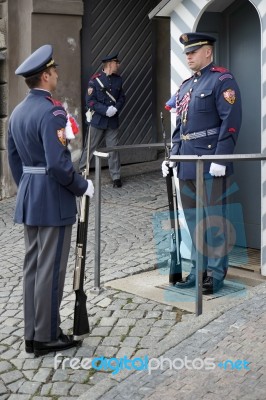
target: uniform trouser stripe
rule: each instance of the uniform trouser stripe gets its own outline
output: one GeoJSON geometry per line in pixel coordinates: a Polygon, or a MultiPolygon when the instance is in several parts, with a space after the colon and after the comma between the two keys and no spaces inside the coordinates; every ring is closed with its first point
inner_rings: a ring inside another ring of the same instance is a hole
{"type": "Polygon", "coordinates": [[[58,332],[57,331],[60,321],[58,321],[59,315],[58,316],[59,305],[59,301],[61,302],[59,290],[59,277],[61,258],[64,240],[65,227],[63,226],[59,228],[58,241],[57,245],[54,265],[53,274],[52,289],[51,312],[51,340],[56,340],[58,332]]]}

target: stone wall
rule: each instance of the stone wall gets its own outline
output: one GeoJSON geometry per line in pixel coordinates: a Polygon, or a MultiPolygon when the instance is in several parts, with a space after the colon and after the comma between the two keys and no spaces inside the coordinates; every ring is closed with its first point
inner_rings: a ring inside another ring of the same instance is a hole
{"type": "MultiPolygon", "coordinates": [[[[15,107],[26,96],[28,89],[22,77],[15,76],[14,71],[34,50],[45,44],[52,44],[54,49],[54,58],[59,65],[57,69],[59,76],[58,86],[54,98],[60,100],[76,118],[80,127],[80,133],[71,144],[72,159],[74,163],[79,159],[82,146],[82,106],[85,89],[81,87],[82,83],[81,77],[82,73],[81,61],[84,57],[89,39],[82,36],[82,26],[84,9],[89,4],[89,0],[0,0],[0,93],[1,97],[0,108],[0,200],[15,195],[17,190],[10,172],[7,155],[7,129],[9,117],[15,107]],[[81,53],[81,43],[83,39],[83,57],[81,53]]],[[[153,74],[155,78],[157,109],[155,110],[159,142],[161,140],[160,112],[163,108],[164,102],[170,97],[169,70],[169,20],[156,21],[154,41],[154,50],[156,62],[156,69],[153,74]]],[[[103,25],[106,21],[104,11],[106,7],[99,7],[102,12],[98,19],[98,24],[103,25]]],[[[166,131],[170,132],[169,114],[165,112],[165,121],[166,131]]],[[[90,24],[86,24],[86,29],[90,32],[90,24]]],[[[104,5],[104,0],[100,3],[104,5]]]]}
{"type": "MultiPolygon", "coordinates": [[[[1,97],[0,108],[0,199],[16,194],[16,188],[8,166],[7,153],[7,130],[8,118],[14,108],[27,94],[28,89],[22,77],[15,76],[14,71],[23,60],[39,47],[45,44],[52,44],[54,49],[54,58],[59,65],[58,70],[59,78],[58,87],[54,97],[64,103],[70,113],[76,117],[80,127],[82,127],[81,108],[81,81],[80,76],[81,70],[80,61],[81,57],[80,42],[80,32],[82,27],[83,5],[83,0],[0,0],[0,55],[4,55],[5,59],[0,61],[0,93],[1,97]]],[[[73,161],[79,157],[82,139],[82,130],[77,138],[73,141],[72,148],[73,161]]]]}
{"type": "Polygon", "coordinates": [[[0,100],[1,98],[0,105],[0,199],[7,196],[10,192],[12,185],[10,174],[7,166],[6,147],[6,136],[8,116],[8,84],[7,61],[7,37],[8,33],[7,29],[8,23],[8,15],[7,0],[0,0],[0,100]]]}

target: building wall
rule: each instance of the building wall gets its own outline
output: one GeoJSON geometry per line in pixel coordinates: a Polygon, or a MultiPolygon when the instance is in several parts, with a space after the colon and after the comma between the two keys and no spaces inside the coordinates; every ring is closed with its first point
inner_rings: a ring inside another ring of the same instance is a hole
{"type": "Polygon", "coordinates": [[[8,192],[8,188],[10,180],[6,166],[7,162],[6,157],[6,132],[8,112],[8,82],[7,59],[7,27],[8,15],[7,0],[1,0],[0,3],[0,57],[1,55],[0,64],[0,129],[0,199],[5,196],[8,192]]]}
{"type": "MultiPolygon", "coordinates": [[[[0,0],[0,52],[5,51],[8,59],[0,62],[0,92],[1,96],[0,119],[0,199],[14,195],[16,190],[8,165],[6,146],[8,117],[14,108],[27,94],[28,89],[22,77],[15,76],[14,71],[23,60],[39,47],[49,43],[53,45],[54,51],[54,58],[59,65],[58,69],[59,79],[57,90],[53,97],[60,99],[71,114],[75,116],[80,126],[82,126],[80,92],[81,94],[80,63],[81,54],[80,43],[80,32],[82,27],[83,5],[83,0],[0,0]]],[[[82,139],[82,129],[72,145],[72,152],[73,162],[79,156],[82,139]]]]}
{"type": "MultiPolygon", "coordinates": [[[[14,108],[25,96],[28,90],[22,77],[15,76],[14,71],[24,59],[40,46],[49,43],[54,46],[54,58],[59,65],[58,69],[59,79],[57,90],[53,97],[63,102],[70,112],[77,118],[80,128],[80,133],[72,143],[72,158],[74,162],[78,160],[81,152],[83,132],[82,115],[82,103],[88,79],[89,69],[86,73],[86,85],[83,81],[81,61],[85,58],[88,42],[83,43],[84,49],[83,54],[81,46],[84,29],[90,35],[92,28],[85,20],[85,8],[93,4],[93,0],[0,0],[0,52],[6,53],[7,59],[0,62],[0,89],[1,93],[0,116],[0,199],[14,195],[17,189],[9,170],[6,147],[8,118],[14,108]]],[[[153,28],[151,37],[152,43],[147,44],[152,47],[153,62],[147,64],[148,71],[146,79],[149,85],[154,85],[153,92],[153,98],[148,108],[152,110],[152,115],[148,114],[147,119],[153,119],[156,133],[152,137],[157,137],[158,141],[162,141],[162,135],[159,116],[165,102],[170,96],[169,80],[170,72],[169,47],[170,47],[169,34],[170,25],[168,20],[152,21],[153,28]]],[[[101,2],[103,11],[95,23],[100,26],[99,33],[103,47],[98,50],[100,55],[111,46],[106,46],[106,37],[100,33],[105,31],[106,15],[104,1],[101,2]]],[[[158,0],[149,0],[143,8],[143,1],[131,2],[139,11],[145,24],[152,24],[148,20],[148,11],[160,1],[158,0]]],[[[121,49],[121,53],[128,53],[130,45],[123,30],[120,30],[120,36],[119,41],[114,40],[114,46],[118,43],[121,49]],[[125,43],[121,46],[122,38],[125,43]]],[[[130,25],[132,14],[128,12],[129,2],[123,7],[129,23],[124,26],[130,25]]],[[[166,131],[169,131],[169,115],[165,114],[166,131]]],[[[141,24],[136,26],[136,35],[139,28],[139,36],[143,34],[141,24]]],[[[136,61],[135,69],[140,61],[137,56],[139,49],[137,48],[135,53],[136,61]]],[[[129,62],[124,63],[129,72],[125,71],[126,76],[133,71],[129,69],[129,62]]],[[[122,0],[117,12],[119,16],[124,3],[122,0]]],[[[140,103],[131,99],[135,107],[140,103]]],[[[112,4],[108,4],[108,10],[112,10],[112,4]]],[[[100,2],[96,3],[98,13],[100,2]]],[[[144,89],[141,85],[141,94],[144,89]]],[[[128,111],[133,112],[130,106],[128,111]]],[[[143,69],[141,63],[139,69],[143,69]]],[[[144,107],[145,112],[148,107],[144,107]]],[[[92,63],[88,66],[93,67],[92,63]]]]}
{"type": "MultiPolygon", "coordinates": [[[[262,134],[261,139],[261,153],[265,154],[266,148],[266,5],[265,1],[255,0],[251,2],[256,8],[260,17],[261,23],[261,53],[262,55],[261,62],[262,60],[261,71],[262,88],[261,93],[261,130],[262,134]]],[[[261,185],[261,191],[262,195],[261,200],[261,213],[262,217],[261,222],[262,227],[261,248],[261,269],[262,275],[266,276],[266,166],[265,161],[262,165],[262,170],[261,174],[262,178],[261,185]]]]}

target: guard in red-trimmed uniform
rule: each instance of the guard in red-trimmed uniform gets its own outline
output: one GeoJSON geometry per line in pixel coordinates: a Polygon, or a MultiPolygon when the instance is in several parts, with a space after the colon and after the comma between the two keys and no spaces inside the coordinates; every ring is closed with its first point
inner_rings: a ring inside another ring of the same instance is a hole
{"type": "MultiPolygon", "coordinates": [[[[122,85],[122,79],[118,72],[120,62],[118,59],[118,54],[113,54],[102,58],[103,68],[101,72],[93,75],[89,80],[86,96],[86,106],[91,116],[90,125],[90,144],[89,148],[91,161],[94,152],[97,148],[103,139],[107,147],[117,146],[119,142],[119,115],[125,103],[125,97],[122,85]]],[[[113,182],[113,187],[122,187],[120,157],[118,151],[114,151],[110,153],[108,161],[110,175],[113,182]]],[[[80,161],[80,171],[84,168],[86,163],[87,149],[87,144],[86,142],[80,161]]]]}
{"type": "Polygon", "coordinates": [[[76,197],[85,194],[92,197],[94,192],[93,184],[75,172],[67,145],[66,127],[68,120],[66,111],[60,102],[53,99],[51,93],[56,88],[58,76],[55,62],[52,57],[53,50],[51,45],[44,45],[38,49],[19,66],[15,73],[24,77],[26,83],[30,90],[27,96],[13,111],[10,118],[8,132],[8,154],[11,171],[18,188],[14,221],[24,225],[25,249],[25,255],[23,271],[23,284],[25,347],[26,352],[41,355],[70,348],[78,344],[71,335],[65,335],[60,328],[60,316],[59,312],[63,291],[66,270],[70,246],[72,226],[76,220],[76,197]]]}
{"type": "MultiPolygon", "coordinates": [[[[233,74],[225,68],[216,66],[213,62],[213,48],[216,38],[205,34],[192,32],[181,35],[180,41],[184,46],[187,63],[194,74],[182,83],[176,95],[176,104],[177,110],[176,128],[173,134],[171,155],[214,155],[233,154],[240,128],[242,115],[240,91],[233,74]]],[[[203,251],[204,260],[203,271],[203,287],[205,293],[218,291],[222,287],[228,266],[228,235],[225,210],[226,200],[226,189],[229,184],[229,177],[233,171],[232,163],[221,162],[217,163],[204,162],[204,177],[205,189],[204,208],[205,215],[204,222],[204,249],[195,249],[196,188],[196,162],[179,162],[177,166],[177,175],[179,179],[180,195],[185,217],[193,244],[192,255],[192,268],[190,274],[183,281],[176,284],[180,289],[195,286],[196,276],[195,268],[197,251],[203,251]]],[[[164,177],[169,171],[167,163],[163,162],[162,168],[164,177]]]]}

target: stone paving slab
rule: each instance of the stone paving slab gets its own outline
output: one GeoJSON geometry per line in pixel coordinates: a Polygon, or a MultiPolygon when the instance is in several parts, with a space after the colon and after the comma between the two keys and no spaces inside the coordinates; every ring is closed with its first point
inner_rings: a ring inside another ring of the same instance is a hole
{"type": "MultiPolygon", "coordinates": [[[[161,267],[154,270],[140,273],[118,279],[113,280],[105,283],[105,287],[121,290],[153,300],[158,301],[163,304],[174,306],[181,310],[185,310],[191,313],[195,313],[196,305],[196,288],[179,289],[173,286],[169,286],[169,281],[168,268],[161,267]]],[[[203,295],[202,301],[203,307],[203,312],[216,310],[221,305],[225,305],[229,302],[230,303],[237,298],[241,298],[245,296],[247,290],[254,286],[254,280],[246,278],[245,283],[239,278],[237,283],[235,275],[234,277],[226,280],[225,285],[219,292],[213,294],[203,295]]],[[[260,280],[257,280],[256,285],[265,281],[261,278],[260,280]]],[[[249,276],[252,276],[251,272],[249,276]]]]}
{"type": "MultiPolygon", "coordinates": [[[[233,296],[242,295],[237,292],[241,291],[246,290],[246,286],[240,284],[240,283],[236,282],[232,282],[226,279],[224,281],[224,285],[218,292],[210,294],[203,294],[204,301],[208,301],[225,296],[233,296]]],[[[168,291],[175,295],[179,297],[183,295],[188,296],[194,299],[195,299],[196,291],[195,287],[186,289],[179,289],[173,286],[170,286],[166,284],[162,285],[159,285],[158,288],[168,291]]]]}

